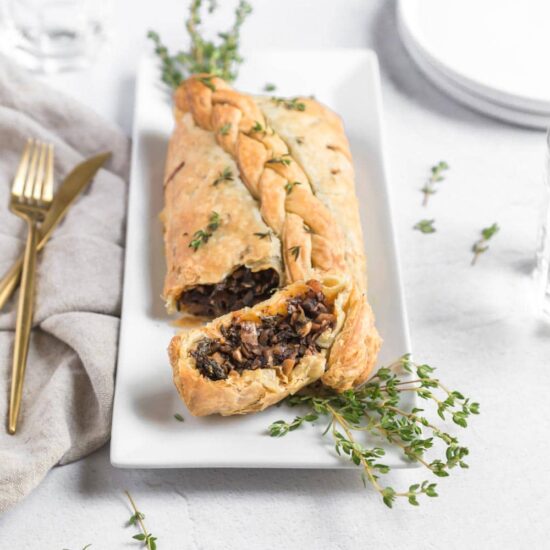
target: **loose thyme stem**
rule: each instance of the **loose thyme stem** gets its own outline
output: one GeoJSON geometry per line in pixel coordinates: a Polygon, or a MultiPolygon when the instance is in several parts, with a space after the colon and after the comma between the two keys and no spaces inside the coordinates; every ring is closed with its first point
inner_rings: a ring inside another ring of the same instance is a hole
{"type": "MultiPolygon", "coordinates": [[[[419,383],[423,381],[420,379],[416,379],[418,380],[407,381],[403,381],[395,383],[394,386],[410,385],[415,383],[419,383]]],[[[381,386],[379,391],[387,391],[388,387],[389,386],[381,386]]],[[[403,389],[399,391],[406,391],[403,389]]],[[[417,388],[410,388],[413,389],[419,389],[417,388]]]]}
{"type": "Polygon", "coordinates": [[[140,526],[143,533],[147,536],[148,532],[145,525],[143,521],[142,514],[137,508],[136,504],[134,500],[128,491],[126,489],[125,493],[127,496],[129,500],[133,510],[136,518],[140,526]]]}
{"type": "MultiPolygon", "coordinates": [[[[378,483],[377,477],[374,473],[372,468],[364,457],[360,455],[360,461],[364,469],[371,484],[380,495],[384,496],[385,492],[384,488],[378,483]]],[[[355,442],[347,423],[343,417],[331,406],[327,404],[327,407],[333,416],[333,435],[335,434],[334,421],[336,421],[342,427],[348,438],[351,442],[355,442]]],[[[411,497],[411,491],[403,492],[396,492],[392,490],[393,496],[396,497],[411,497]]],[[[434,469],[425,461],[416,455],[414,455],[416,459],[431,471],[434,469]]],[[[405,447],[397,441],[388,438],[388,441],[397,445],[405,451],[405,447]]],[[[385,431],[382,427],[381,431],[385,431]]]]}
{"type": "Polygon", "coordinates": [[[437,192],[436,188],[436,184],[444,180],[445,179],[443,175],[444,171],[449,169],[448,163],[444,161],[440,161],[437,165],[432,166],[430,171],[430,175],[424,186],[421,190],[424,196],[422,204],[423,206],[427,206],[429,197],[437,192]]]}
{"type": "Polygon", "coordinates": [[[156,550],[156,537],[153,537],[151,533],[149,533],[145,525],[143,520],[145,516],[137,508],[136,504],[129,491],[125,490],[125,494],[126,494],[129,500],[134,513],[130,520],[130,524],[134,520],[138,522],[142,532],[142,535],[136,535],[133,537],[134,539],[144,543],[147,546],[148,550],[156,550]]]}
{"type": "Polygon", "coordinates": [[[473,253],[473,257],[471,263],[472,267],[476,264],[478,257],[489,249],[489,240],[501,229],[497,223],[493,223],[492,225],[482,229],[480,233],[481,233],[481,238],[473,244],[471,249],[473,253]]]}
{"type": "MultiPolygon", "coordinates": [[[[155,52],[161,60],[162,73],[162,80],[171,87],[176,88],[188,75],[203,73],[218,76],[229,82],[235,80],[239,66],[243,60],[239,52],[240,30],[245,20],[252,10],[251,6],[244,0],[240,0],[235,11],[235,21],[230,29],[217,35],[220,40],[216,42],[205,39],[201,34],[201,8],[204,0],[193,0],[190,6],[189,16],[185,24],[186,31],[190,39],[191,45],[187,51],[181,51],[171,54],[168,49],[162,42],[157,32],[149,31],[148,36],[155,44],[155,52]]],[[[213,12],[217,7],[215,2],[209,2],[208,14],[213,12]]]]}
{"type": "Polygon", "coordinates": [[[479,403],[472,402],[457,391],[451,391],[430,374],[435,370],[428,365],[413,363],[407,355],[387,368],[382,368],[363,386],[338,393],[325,389],[321,395],[308,394],[296,395],[288,398],[289,404],[306,406],[310,409],[305,415],[295,417],[292,422],[281,420],[272,423],[268,430],[271,436],[280,437],[300,428],[305,423],[315,422],[320,416],[328,416],[330,420],[323,435],[330,431],[338,454],[344,456],[361,468],[364,483],[370,483],[381,496],[385,504],[391,507],[396,497],[406,497],[411,505],[418,505],[417,496],[436,497],[436,484],[427,481],[411,485],[408,491],[397,492],[391,487],[379,482],[379,475],[390,472],[390,467],[378,461],[386,453],[382,447],[363,447],[353,436],[365,432],[398,448],[409,459],[417,462],[437,477],[447,477],[451,469],[457,466],[468,468],[464,460],[469,453],[468,449],[460,445],[457,438],[447,433],[420,414],[422,409],[414,407],[410,412],[400,407],[400,397],[403,392],[415,391],[419,398],[432,405],[441,419],[466,429],[468,416],[479,414],[479,403]],[[400,379],[395,371],[398,367],[411,374],[417,374],[410,380],[400,379]],[[446,447],[442,457],[437,459],[438,447],[434,447],[433,438],[440,440],[446,447]],[[445,399],[440,399],[435,392],[442,391],[445,399]],[[437,456],[432,460],[428,454],[429,450],[437,456]]]}

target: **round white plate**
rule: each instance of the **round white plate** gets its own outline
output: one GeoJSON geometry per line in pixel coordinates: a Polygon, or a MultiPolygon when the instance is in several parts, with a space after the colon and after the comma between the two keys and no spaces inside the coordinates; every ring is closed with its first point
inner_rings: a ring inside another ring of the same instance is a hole
{"type": "Polygon", "coordinates": [[[400,25],[400,32],[402,40],[410,55],[424,75],[448,95],[463,104],[486,115],[517,125],[540,129],[547,129],[550,125],[550,115],[537,112],[511,108],[500,103],[494,102],[481,95],[473,93],[468,89],[462,86],[442,72],[439,67],[431,62],[416,46],[411,40],[406,29],[400,25]]]}
{"type": "Polygon", "coordinates": [[[550,40],[550,0],[440,0],[399,0],[399,16],[401,24],[406,29],[414,43],[440,72],[460,83],[462,87],[493,102],[513,108],[550,114],[550,72],[549,68],[550,40]]]}

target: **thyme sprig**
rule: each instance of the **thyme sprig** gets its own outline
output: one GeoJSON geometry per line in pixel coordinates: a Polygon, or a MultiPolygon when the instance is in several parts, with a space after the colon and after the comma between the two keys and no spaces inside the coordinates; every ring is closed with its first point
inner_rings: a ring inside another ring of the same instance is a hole
{"type": "Polygon", "coordinates": [[[450,168],[447,162],[441,161],[436,165],[432,166],[430,171],[430,175],[424,186],[421,190],[424,196],[423,202],[423,206],[427,206],[428,201],[430,196],[437,192],[436,188],[436,184],[444,180],[443,173],[450,168]]]}
{"type": "Polygon", "coordinates": [[[488,241],[501,229],[497,223],[493,223],[493,224],[481,230],[481,238],[473,244],[471,249],[473,253],[473,257],[471,263],[472,266],[476,264],[478,258],[481,254],[486,252],[489,248],[488,241]]]}
{"type": "Polygon", "coordinates": [[[456,437],[444,431],[425,416],[422,408],[405,409],[400,405],[402,395],[406,392],[416,393],[419,398],[434,406],[438,416],[444,421],[450,420],[465,429],[470,415],[479,413],[479,404],[471,401],[458,391],[449,391],[433,374],[435,369],[425,364],[415,364],[409,355],[405,355],[389,367],[379,369],[369,382],[356,389],[348,390],[340,394],[328,391],[321,394],[306,394],[289,397],[286,402],[293,406],[304,406],[308,411],[290,422],[279,420],[269,426],[269,434],[274,437],[281,437],[307,423],[315,422],[321,417],[328,417],[328,424],[323,434],[330,433],[337,453],[362,469],[362,478],[365,485],[370,484],[380,495],[384,503],[391,508],[396,498],[406,498],[411,505],[419,505],[418,496],[437,497],[436,484],[425,481],[411,485],[408,489],[400,492],[380,482],[380,475],[390,472],[390,467],[380,462],[386,451],[379,446],[366,447],[357,439],[357,435],[367,433],[400,449],[405,457],[419,463],[437,477],[447,477],[450,470],[456,467],[467,468],[465,460],[469,453],[468,448],[461,445],[456,437]],[[446,447],[442,457],[430,459],[425,454],[434,447],[435,439],[446,447]],[[408,372],[408,378],[399,377],[408,372]]]}
{"type": "Polygon", "coordinates": [[[211,185],[216,186],[224,181],[233,181],[234,179],[234,175],[230,167],[226,166],[223,170],[219,172],[218,176],[211,185]]]}
{"type": "Polygon", "coordinates": [[[220,216],[217,212],[213,211],[210,216],[208,225],[207,225],[205,230],[201,229],[195,232],[193,236],[193,240],[189,243],[189,247],[192,248],[196,252],[200,246],[207,243],[212,236],[214,231],[218,229],[221,222],[220,216]]]}
{"type": "Polygon", "coordinates": [[[128,491],[125,491],[126,494],[134,513],[128,520],[128,524],[131,526],[139,526],[141,533],[136,534],[132,538],[138,541],[143,542],[143,546],[147,548],[147,550],[156,550],[157,548],[156,542],[157,538],[152,535],[147,529],[144,523],[145,515],[138,510],[134,500],[128,491]]]}
{"type": "MultiPolygon", "coordinates": [[[[149,31],[147,36],[152,40],[155,46],[155,51],[161,62],[162,81],[172,88],[176,88],[188,75],[203,73],[218,76],[229,82],[233,81],[237,77],[238,69],[243,60],[239,52],[239,43],[241,27],[248,16],[252,11],[250,4],[244,0],[240,0],[236,9],[234,23],[228,31],[218,33],[219,42],[210,41],[203,37],[201,26],[202,22],[201,12],[203,5],[203,0],[193,0],[190,7],[190,13],[185,25],[191,42],[191,46],[188,51],[179,51],[172,55],[163,43],[158,33],[154,31],[149,31]]],[[[208,7],[208,13],[212,13],[217,7],[217,2],[210,0],[208,7]]]]}
{"type": "Polygon", "coordinates": [[[270,99],[278,106],[282,106],[289,110],[304,111],[306,110],[306,105],[296,97],[294,98],[289,98],[275,97],[275,96],[270,99]]]}
{"type": "Polygon", "coordinates": [[[436,228],[434,226],[435,219],[423,219],[416,223],[413,227],[413,229],[418,230],[424,234],[428,234],[436,232],[436,228]]]}
{"type": "Polygon", "coordinates": [[[283,156],[279,157],[274,157],[268,160],[267,161],[268,164],[281,164],[285,166],[289,166],[290,165],[292,161],[291,157],[287,156],[283,156]]]}

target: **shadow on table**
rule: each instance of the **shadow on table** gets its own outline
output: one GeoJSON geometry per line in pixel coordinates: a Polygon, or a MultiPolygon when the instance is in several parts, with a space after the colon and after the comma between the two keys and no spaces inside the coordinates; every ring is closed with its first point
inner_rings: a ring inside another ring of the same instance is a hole
{"type": "Polygon", "coordinates": [[[232,494],[239,493],[269,495],[308,495],[309,498],[329,494],[336,498],[340,494],[365,490],[360,479],[360,472],[356,470],[252,469],[122,469],[111,467],[109,459],[109,446],[107,445],[81,462],[81,471],[79,492],[87,497],[110,494],[118,491],[124,500],[123,490],[134,487],[141,492],[155,492],[159,489],[169,492],[175,492],[186,499],[206,493],[232,494]]]}

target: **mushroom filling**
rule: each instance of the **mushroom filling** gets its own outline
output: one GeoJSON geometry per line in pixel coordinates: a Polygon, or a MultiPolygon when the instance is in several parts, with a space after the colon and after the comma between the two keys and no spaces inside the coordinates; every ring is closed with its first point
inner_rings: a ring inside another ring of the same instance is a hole
{"type": "Polygon", "coordinates": [[[189,353],[196,360],[196,368],[206,377],[212,380],[225,380],[233,369],[240,373],[246,369],[251,370],[281,366],[286,373],[290,372],[303,356],[317,352],[321,349],[317,342],[319,336],[327,330],[335,326],[336,318],[319,285],[315,280],[308,283],[310,288],[302,295],[293,298],[288,301],[287,313],[264,317],[258,322],[233,319],[230,325],[220,327],[222,336],[216,339],[204,338],[199,341],[195,349],[189,353]]]}
{"type": "Polygon", "coordinates": [[[213,284],[199,285],[183,293],[178,300],[178,310],[185,309],[195,315],[217,317],[228,312],[237,310],[247,306],[252,306],[270,297],[272,290],[279,286],[279,275],[273,268],[254,272],[245,266],[241,266],[219,283],[213,284]]]}

